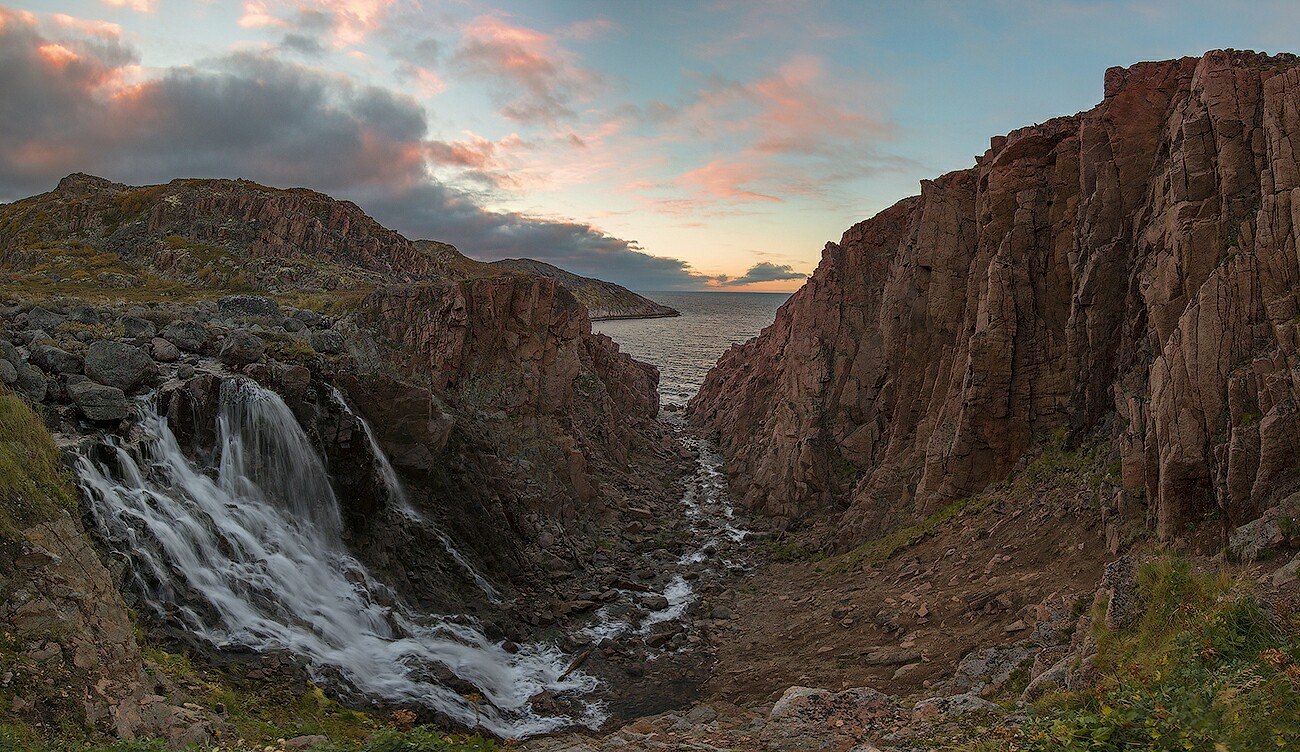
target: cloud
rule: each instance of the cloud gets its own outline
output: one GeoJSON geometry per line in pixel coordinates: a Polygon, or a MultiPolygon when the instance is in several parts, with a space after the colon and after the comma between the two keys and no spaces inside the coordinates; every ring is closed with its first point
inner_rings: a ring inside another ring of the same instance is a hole
{"type": "Polygon", "coordinates": [[[554,36],[526,27],[511,24],[498,17],[488,15],[476,18],[463,28],[460,41],[451,59],[458,70],[468,76],[489,81],[493,100],[503,116],[521,123],[553,125],[576,117],[575,106],[591,97],[602,81],[597,74],[579,65],[574,55],[561,47],[554,36]]]}
{"type": "Polygon", "coordinates": [[[719,278],[716,284],[720,286],[738,286],[756,283],[795,280],[804,280],[808,275],[795,271],[790,264],[777,264],[770,262],[760,262],[750,267],[744,275],[736,277],[719,278]]]}
{"type": "Polygon", "coordinates": [[[519,137],[491,141],[471,135],[459,142],[430,140],[426,112],[413,98],[261,52],[237,52],[193,66],[174,67],[145,78],[136,53],[109,29],[57,21],[45,23],[35,15],[0,8],[0,200],[11,200],[49,189],[65,174],[84,170],[126,183],[160,183],[176,177],[243,177],[278,186],[308,186],[356,201],[383,223],[411,237],[442,239],[481,259],[527,256],[638,288],[698,288],[711,279],[694,273],[684,261],[649,255],[634,242],[616,238],[586,223],[484,209],[479,194],[442,183],[432,175],[441,164],[488,173],[503,166],[519,137]]]}
{"type": "Polygon", "coordinates": [[[101,0],[105,5],[117,8],[125,8],[137,12],[148,13],[153,11],[157,0],[101,0]]]}

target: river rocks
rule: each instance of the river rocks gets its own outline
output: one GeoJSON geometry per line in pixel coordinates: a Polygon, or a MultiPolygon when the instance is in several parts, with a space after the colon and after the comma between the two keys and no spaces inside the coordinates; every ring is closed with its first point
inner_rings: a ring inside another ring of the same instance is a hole
{"type": "Polygon", "coordinates": [[[275,300],[264,296],[250,295],[228,295],[218,299],[217,304],[220,315],[230,318],[256,318],[277,320],[281,318],[280,306],[275,300]]]}
{"type": "Polygon", "coordinates": [[[1300,462],[1300,354],[1300,296],[1294,254],[1297,237],[1292,207],[1300,179],[1291,145],[1300,137],[1300,122],[1293,115],[1300,59],[1230,50],[1106,71],[1105,99],[1093,109],[997,136],[974,166],[921,183],[921,192],[854,226],[824,250],[819,268],[762,335],[725,353],[688,409],[693,421],[719,434],[735,496],[767,515],[795,518],[834,516],[844,545],[878,534],[888,522],[931,513],[1006,477],[1041,437],[1056,431],[1111,440],[1119,455],[1123,489],[1146,497],[1159,535],[1177,537],[1186,523],[1216,509],[1234,526],[1257,518],[1300,462]]]}
{"type": "Polygon", "coordinates": [[[84,364],[82,357],[67,352],[53,345],[42,344],[32,347],[29,358],[30,362],[47,372],[55,374],[79,374],[83,372],[84,364]]]}
{"type": "Polygon", "coordinates": [[[182,320],[167,325],[162,332],[162,337],[174,344],[180,349],[192,352],[202,352],[207,346],[211,340],[211,334],[206,326],[196,321],[182,320]]]}
{"type": "Polygon", "coordinates": [[[67,390],[70,397],[81,413],[88,419],[94,421],[114,421],[124,419],[129,413],[129,403],[122,389],[86,380],[69,384],[67,390]]]}
{"type": "Polygon", "coordinates": [[[141,386],[154,376],[156,370],[154,362],[143,350],[135,346],[110,340],[103,340],[92,343],[87,350],[85,368],[86,375],[93,380],[129,393],[141,386]]]}
{"type": "Polygon", "coordinates": [[[222,339],[219,347],[218,356],[222,362],[232,366],[239,367],[261,360],[266,350],[265,342],[256,335],[244,330],[235,330],[222,339]]]}
{"type": "Polygon", "coordinates": [[[163,363],[171,363],[179,360],[182,356],[179,348],[169,340],[159,337],[154,337],[150,342],[150,352],[154,360],[163,363]]]}

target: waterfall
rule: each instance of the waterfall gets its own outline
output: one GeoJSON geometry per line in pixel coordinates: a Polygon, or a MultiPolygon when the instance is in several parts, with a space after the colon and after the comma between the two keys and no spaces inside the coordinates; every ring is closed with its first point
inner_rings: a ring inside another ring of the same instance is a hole
{"type": "Polygon", "coordinates": [[[287,406],[277,395],[247,380],[226,380],[221,386],[215,477],[211,477],[182,454],[176,438],[152,401],[139,408],[144,439],[135,448],[116,447],[117,472],[82,455],[76,469],[97,521],[108,540],[131,558],[150,604],[182,620],[194,634],[220,648],[241,647],[257,651],[286,650],[304,659],[314,679],[338,679],[366,696],[428,707],[468,725],[478,725],[504,737],[526,736],[578,723],[594,726],[604,719],[600,706],[588,702],[582,718],[536,715],[528,699],[541,691],[574,695],[594,691],[597,680],[578,671],[565,676],[567,659],[554,647],[531,643],[512,653],[487,638],[473,619],[414,614],[347,552],[340,539],[339,507],[323,465],[287,406]],[[474,687],[485,703],[481,705],[440,682],[438,674],[454,676],[474,687]]]}
{"type": "Polygon", "coordinates": [[[361,425],[369,448],[390,499],[401,513],[411,521],[419,523],[438,538],[445,551],[466,573],[479,588],[494,603],[501,602],[501,595],[496,589],[455,545],[450,536],[434,523],[424,518],[413,506],[406,491],[389,459],[383,451],[369,422],[353,409],[344,396],[336,387],[330,386],[330,393],[336,404],[361,425]]]}

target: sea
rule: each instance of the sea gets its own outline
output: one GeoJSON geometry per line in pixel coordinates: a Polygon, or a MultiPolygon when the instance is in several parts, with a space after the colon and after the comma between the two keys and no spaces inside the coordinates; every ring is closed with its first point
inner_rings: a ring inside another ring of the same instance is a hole
{"type": "Polygon", "coordinates": [[[660,369],[660,391],[662,404],[684,406],[699,389],[707,373],[731,345],[745,342],[774,321],[777,309],[790,297],[788,293],[729,292],[639,292],[654,301],[681,311],[680,317],[648,319],[599,321],[593,323],[593,329],[606,335],[619,344],[621,350],[660,369]]]}

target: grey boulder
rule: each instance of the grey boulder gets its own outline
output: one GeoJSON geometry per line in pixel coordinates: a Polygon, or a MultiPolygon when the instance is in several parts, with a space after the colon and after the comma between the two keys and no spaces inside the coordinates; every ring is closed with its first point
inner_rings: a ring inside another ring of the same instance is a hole
{"type": "Polygon", "coordinates": [[[32,348],[29,359],[31,363],[48,372],[58,374],[73,374],[82,373],[84,366],[83,359],[79,356],[72,354],[52,345],[41,344],[32,348]]]}
{"type": "Polygon", "coordinates": [[[118,388],[86,380],[68,386],[69,395],[83,416],[92,421],[111,421],[124,419],[129,411],[129,404],[124,392],[118,388]]]}
{"type": "Polygon", "coordinates": [[[222,362],[233,366],[242,366],[259,361],[265,353],[265,344],[261,338],[247,331],[238,330],[231,333],[222,340],[219,355],[222,362]]]}
{"type": "Polygon", "coordinates": [[[168,340],[181,349],[192,352],[201,352],[209,344],[211,337],[208,328],[204,325],[194,321],[183,320],[174,322],[165,327],[162,332],[162,337],[168,340]]]}
{"type": "Polygon", "coordinates": [[[142,385],[156,373],[156,367],[152,359],[140,348],[123,343],[109,340],[93,342],[88,348],[85,364],[85,373],[91,380],[128,392],[142,385]]]}

